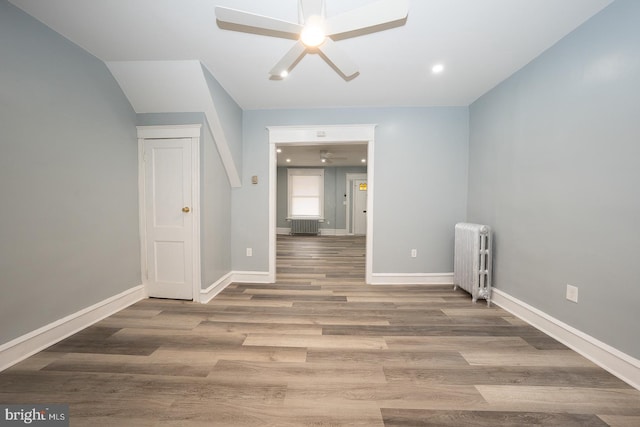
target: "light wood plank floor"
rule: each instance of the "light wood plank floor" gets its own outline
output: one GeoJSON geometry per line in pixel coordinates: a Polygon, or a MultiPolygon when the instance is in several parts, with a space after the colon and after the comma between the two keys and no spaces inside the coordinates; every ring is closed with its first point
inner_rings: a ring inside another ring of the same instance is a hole
{"type": "Polygon", "coordinates": [[[150,299],[142,301],[0,373],[0,403],[69,403],[72,425],[113,426],[471,426],[640,426],[640,393],[572,351],[499,308],[471,303],[469,295],[446,286],[368,286],[364,284],[364,239],[357,237],[278,237],[277,284],[232,284],[208,305],[179,301],[150,299]]]}

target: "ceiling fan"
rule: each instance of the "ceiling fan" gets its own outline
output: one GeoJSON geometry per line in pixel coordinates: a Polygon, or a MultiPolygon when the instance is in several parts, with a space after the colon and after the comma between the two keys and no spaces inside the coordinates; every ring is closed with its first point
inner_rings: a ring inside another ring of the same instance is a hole
{"type": "Polygon", "coordinates": [[[408,14],[409,0],[381,0],[333,17],[326,17],[325,0],[299,0],[298,5],[299,22],[295,23],[234,9],[218,6],[215,9],[217,20],[222,23],[221,28],[256,33],[255,29],[262,30],[258,34],[287,38],[298,38],[297,42],[272,69],[269,73],[273,79],[283,79],[307,52],[319,53],[346,80],[350,80],[359,74],[358,68],[336,44],[333,40],[354,37],[391,28],[393,24],[402,25],[408,14]]]}
{"type": "Polygon", "coordinates": [[[337,157],[331,152],[327,150],[320,150],[320,158],[322,163],[331,164],[333,163],[333,160],[346,160],[349,158],[345,157],[337,157]]]}

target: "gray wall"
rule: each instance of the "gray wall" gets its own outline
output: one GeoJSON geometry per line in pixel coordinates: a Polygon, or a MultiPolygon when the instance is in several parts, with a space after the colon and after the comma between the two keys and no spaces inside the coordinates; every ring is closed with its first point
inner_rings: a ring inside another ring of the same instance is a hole
{"type": "Polygon", "coordinates": [[[137,150],[134,112],[118,85],[103,63],[5,1],[0,1],[0,219],[0,345],[29,332],[140,284],[140,264],[138,228],[137,150]]]}
{"type": "Polygon", "coordinates": [[[201,211],[202,215],[201,242],[202,249],[201,256],[202,280],[202,287],[207,288],[232,270],[231,258],[231,187],[225,170],[210,132],[206,129],[202,143],[203,147],[201,151],[202,159],[201,177],[202,181],[201,192],[201,211]]]}
{"type": "MultiPolygon", "coordinates": [[[[324,215],[325,221],[321,224],[321,228],[325,229],[346,230],[346,206],[342,203],[346,200],[344,196],[346,189],[346,174],[357,173],[366,174],[368,168],[364,167],[324,167],[324,215]]],[[[282,228],[289,228],[291,223],[286,220],[288,211],[288,178],[287,167],[278,167],[277,174],[277,227],[282,228]]]]}
{"type": "Polygon", "coordinates": [[[231,188],[225,170],[203,113],[153,113],[137,114],[138,125],[150,126],[155,125],[201,124],[200,158],[201,226],[201,287],[205,289],[231,271],[231,188]]]}
{"type": "Polygon", "coordinates": [[[377,123],[375,148],[374,231],[374,272],[403,273],[440,273],[453,271],[453,230],[455,223],[465,219],[467,192],[468,128],[468,109],[464,107],[442,107],[438,108],[387,108],[288,110],[261,110],[245,111],[243,125],[244,139],[243,182],[247,182],[253,174],[261,178],[258,184],[232,190],[232,261],[234,270],[251,271],[268,271],[268,132],[266,127],[272,125],[304,125],[377,123]],[[253,257],[245,257],[245,247],[253,247],[253,257]],[[418,248],[418,258],[410,258],[410,248],[418,248]]]}
{"type": "Polygon", "coordinates": [[[558,319],[635,357],[640,358],[640,345],[637,328],[640,323],[640,278],[637,267],[640,257],[640,189],[640,24],[640,1],[618,0],[509,79],[470,106],[469,221],[491,224],[495,230],[495,286],[558,319]],[[565,300],[565,284],[579,286],[579,304],[565,300]]]}

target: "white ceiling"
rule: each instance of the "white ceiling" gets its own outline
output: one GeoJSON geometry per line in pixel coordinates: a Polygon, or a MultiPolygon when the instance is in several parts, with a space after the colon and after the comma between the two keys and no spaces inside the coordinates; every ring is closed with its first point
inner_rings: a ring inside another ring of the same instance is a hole
{"type": "MultiPolygon", "coordinates": [[[[268,72],[289,49],[295,41],[220,29],[216,22],[214,8],[220,5],[297,22],[297,0],[9,0],[14,4],[104,61],[157,61],[200,60],[243,109],[388,106],[466,106],[530,61],[612,1],[608,0],[412,0],[406,25],[381,32],[335,42],[359,66],[360,76],[346,82],[316,54],[307,54],[283,81],[269,80],[268,72]],[[445,72],[439,75],[430,73],[432,65],[439,62],[445,65],[445,72]]],[[[326,12],[329,17],[370,3],[376,0],[326,0],[326,12]]]]}

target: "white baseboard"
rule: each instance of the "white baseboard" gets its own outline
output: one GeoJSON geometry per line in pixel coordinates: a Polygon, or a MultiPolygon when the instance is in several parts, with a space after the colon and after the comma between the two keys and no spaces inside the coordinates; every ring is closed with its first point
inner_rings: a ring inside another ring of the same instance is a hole
{"type": "Polygon", "coordinates": [[[233,271],[228,273],[207,288],[200,291],[200,302],[204,304],[208,303],[228,286],[232,283],[274,283],[275,281],[268,272],[238,271],[233,271]]]}
{"type": "Polygon", "coordinates": [[[147,297],[145,285],[139,285],[79,311],[12,340],[0,346],[0,371],[4,370],[34,354],[115,313],[147,297]]]}
{"type": "Polygon", "coordinates": [[[221,278],[215,282],[206,289],[202,289],[200,292],[200,302],[205,304],[211,301],[214,297],[225,289],[229,285],[234,282],[233,277],[233,272],[229,272],[221,278]]]}
{"type": "Polygon", "coordinates": [[[275,278],[269,272],[247,271],[232,271],[231,281],[239,283],[262,283],[266,284],[275,282],[275,278]]]}
{"type": "Polygon", "coordinates": [[[453,273],[373,273],[371,276],[371,285],[412,285],[416,284],[423,285],[453,285],[453,273]]]}
{"type": "Polygon", "coordinates": [[[498,289],[493,288],[491,301],[502,308],[511,313],[567,346],[640,391],[640,361],[612,347],[581,331],[576,329],[498,289]]]}
{"type": "Polygon", "coordinates": [[[347,230],[345,229],[329,229],[321,228],[320,231],[320,235],[323,236],[344,236],[348,235],[347,230]]]}
{"type": "MultiPolygon", "coordinates": [[[[344,236],[348,235],[347,229],[336,229],[320,228],[319,231],[321,236],[344,236]]],[[[291,230],[292,229],[280,227],[275,230],[278,235],[289,235],[291,230]]]]}

